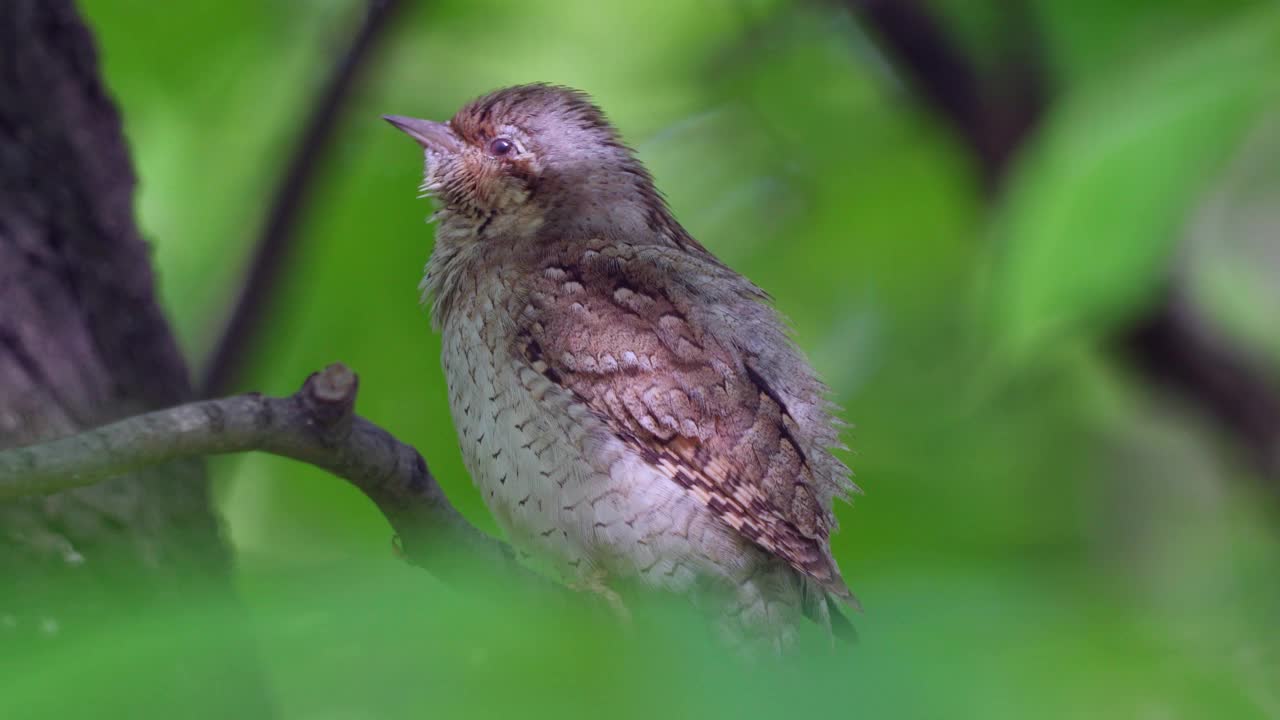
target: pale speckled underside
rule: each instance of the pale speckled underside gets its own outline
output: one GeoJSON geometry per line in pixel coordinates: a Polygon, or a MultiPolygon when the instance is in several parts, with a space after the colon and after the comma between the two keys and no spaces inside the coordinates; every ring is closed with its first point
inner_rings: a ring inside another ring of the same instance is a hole
{"type": "MultiPolygon", "coordinates": [[[[668,248],[619,248],[588,240],[544,256],[498,256],[480,245],[432,259],[432,269],[456,281],[437,290],[436,315],[443,333],[443,357],[451,408],[467,467],[493,513],[523,556],[574,582],[594,578],[638,578],[647,585],[683,594],[708,577],[727,592],[731,615],[752,626],[768,625],[787,633],[799,612],[807,584],[817,577],[827,592],[844,588],[827,548],[831,504],[844,468],[827,452],[834,431],[809,370],[761,389],[762,374],[775,374],[779,359],[761,355],[734,367],[722,333],[737,322],[743,346],[773,344],[794,355],[771,309],[729,285],[726,297],[741,307],[697,303],[700,285],[665,266],[673,254],[668,248]],[[779,553],[760,539],[767,532],[769,542],[792,543],[779,553]],[[663,277],[676,277],[676,283],[645,290],[663,277]]],[[[712,260],[692,265],[705,289],[722,280],[754,288],[712,260]]]]}
{"type": "Polygon", "coordinates": [[[478,286],[477,305],[459,309],[445,328],[442,358],[450,390],[450,404],[467,467],[495,517],[526,557],[536,562],[549,560],[550,568],[571,581],[601,569],[610,575],[637,576],[653,585],[678,592],[687,591],[699,573],[742,564],[744,542],[713,517],[693,496],[643,461],[596,418],[585,403],[509,352],[501,326],[508,322],[499,300],[505,293],[498,282],[478,286]],[[695,567],[710,560],[716,567],[695,567]]]}

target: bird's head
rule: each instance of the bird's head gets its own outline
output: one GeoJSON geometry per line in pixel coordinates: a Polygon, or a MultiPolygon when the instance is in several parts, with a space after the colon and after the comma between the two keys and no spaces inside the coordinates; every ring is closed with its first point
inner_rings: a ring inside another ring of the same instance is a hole
{"type": "Polygon", "coordinates": [[[438,200],[446,214],[508,235],[554,222],[561,231],[599,232],[606,227],[616,233],[636,230],[627,226],[656,215],[666,216],[666,205],[653,187],[652,179],[600,110],[584,92],[540,83],[498,90],[468,103],[447,123],[400,116],[384,116],[387,121],[412,137],[424,148],[426,164],[422,191],[438,200]]]}

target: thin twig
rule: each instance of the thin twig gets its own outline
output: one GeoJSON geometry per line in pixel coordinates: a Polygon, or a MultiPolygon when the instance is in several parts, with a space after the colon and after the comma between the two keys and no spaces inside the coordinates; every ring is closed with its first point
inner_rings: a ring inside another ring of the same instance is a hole
{"type": "Polygon", "coordinates": [[[319,162],[332,137],[343,106],[364,65],[389,27],[396,10],[405,4],[399,0],[370,0],[364,21],[348,49],[333,66],[324,89],[317,97],[304,131],[300,134],[287,169],[276,190],[250,262],[247,276],[221,334],[206,365],[201,390],[201,397],[212,397],[225,393],[243,364],[246,349],[259,325],[269,296],[287,259],[305,198],[316,180],[319,162]]]}
{"type": "Polygon", "coordinates": [[[375,503],[397,533],[406,560],[445,577],[478,568],[530,579],[534,586],[549,587],[553,585],[518,564],[507,546],[476,529],[454,509],[417,451],[353,412],[358,385],[356,374],[337,363],[309,377],[298,392],[283,399],[250,394],[192,403],[137,416],[48,443],[0,451],[0,501],[87,486],[98,481],[176,459],[259,450],[309,463],[351,482],[375,503]]]}

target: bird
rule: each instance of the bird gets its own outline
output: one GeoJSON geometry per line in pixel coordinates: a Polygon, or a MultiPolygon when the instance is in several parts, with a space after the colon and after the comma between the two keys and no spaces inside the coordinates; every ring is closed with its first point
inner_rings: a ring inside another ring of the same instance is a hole
{"type": "Polygon", "coordinates": [[[679,224],[650,174],[589,94],[564,86],[536,83],[495,90],[464,105],[447,123],[389,114],[383,118],[418,142],[425,156],[421,194],[434,200],[435,238],[420,289],[442,343],[441,357],[451,412],[467,469],[495,519],[523,559],[574,588],[598,594],[626,617],[627,604],[616,588],[633,586],[690,598],[728,642],[786,650],[807,617],[833,637],[853,631],[842,609],[860,610],[832,555],[829,536],[838,528],[833,505],[859,491],[841,459],[839,410],[765,292],[717,258],[679,224]]]}

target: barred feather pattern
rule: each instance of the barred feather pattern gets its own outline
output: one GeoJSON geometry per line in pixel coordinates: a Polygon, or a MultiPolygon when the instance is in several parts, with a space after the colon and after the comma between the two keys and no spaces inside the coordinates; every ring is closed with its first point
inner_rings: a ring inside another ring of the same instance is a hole
{"type": "Polygon", "coordinates": [[[644,460],[693,495],[727,525],[840,597],[851,597],[830,553],[828,540],[835,523],[830,501],[853,489],[847,470],[832,454],[834,422],[826,410],[822,388],[783,331],[780,322],[758,289],[722,265],[690,258],[678,250],[594,242],[559,243],[559,252],[544,261],[527,291],[528,302],[520,318],[517,353],[547,377],[580,398],[644,460]],[[790,377],[778,375],[781,367],[789,367],[790,377]]]}
{"type": "Polygon", "coordinates": [[[450,123],[464,150],[444,154],[428,146],[424,190],[441,201],[436,240],[422,288],[444,342],[442,355],[451,409],[467,466],[495,517],[527,561],[597,591],[616,579],[636,578],[647,585],[712,601],[721,626],[732,635],[762,632],[779,647],[787,643],[802,613],[830,629],[844,620],[833,603],[856,605],[830,552],[830,536],[837,526],[832,504],[855,491],[848,469],[834,456],[841,426],[824,387],[792,340],[766,294],[715,258],[676,222],[648,175],[594,105],[577,91],[539,85],[503,90],[469,104],[450,123]],[[498,160],[483,153],[490,137],[512,137],[520,152],[498,160]]]}
{"type": "Polygon", "coordinates": [[[830,553],[829,537],[836,525],[831,503],[854,489],[845,467],[832,454],[838,428],[819,384],[758,289],[715,261],[691,260],[676,248],[609,244],[599,239],[559,243],[541,253],[520,253],[490,245],[433,256],[434,305],[444,336],[444,362],[452,407],[468,468],[500,524],[528,560],[581,585],[602,578],[634,578],[669,591],[728,597],[723,617],[729,636],[765,634],[780,646],[786,645],[802,612],[829,626],[828,596],[856,605],[830,553]]]}

